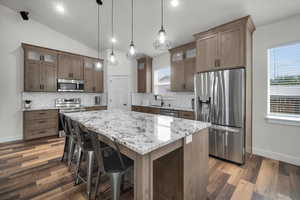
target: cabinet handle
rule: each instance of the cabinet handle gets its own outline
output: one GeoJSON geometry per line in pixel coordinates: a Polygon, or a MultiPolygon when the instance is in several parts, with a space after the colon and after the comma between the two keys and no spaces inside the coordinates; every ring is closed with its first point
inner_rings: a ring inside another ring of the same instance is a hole
{"type": "Polygon", "coordinates": [[[40,124],[46,123],[46,121],[39,121],[40,124]]]}
{"type": "Polygon", "coordinates": [[[215,62],[215,67],[219,67],[219,59],[216,59],[215,62]]]}

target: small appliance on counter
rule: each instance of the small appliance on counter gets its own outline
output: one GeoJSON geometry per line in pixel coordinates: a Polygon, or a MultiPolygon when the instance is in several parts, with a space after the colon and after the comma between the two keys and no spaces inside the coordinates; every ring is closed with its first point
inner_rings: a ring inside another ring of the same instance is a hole
{"type": "Polygon", "coordinates": [[[101,96],[95,96],[95,100],[94,104],[97,105],[101,105],[101,96]]]}
{"type": "Polygon", "coordinates": [[[32,104],[32,101],[30,100],[24,100],[24,108],[26,109],[30,109],[32,104]]]}

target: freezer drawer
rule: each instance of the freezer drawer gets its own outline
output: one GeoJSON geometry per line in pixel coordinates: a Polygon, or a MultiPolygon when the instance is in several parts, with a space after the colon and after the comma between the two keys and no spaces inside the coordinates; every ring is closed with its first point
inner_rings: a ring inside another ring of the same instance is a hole
{"type": "Polygon", "coordinates": [[[245,163],[244,162],[244,132],[242,128],[235,128],[216,126],[212,126],[209,131],[209,151],[210,155],[218,157],[227,160],[241,164],[245,163]]]}

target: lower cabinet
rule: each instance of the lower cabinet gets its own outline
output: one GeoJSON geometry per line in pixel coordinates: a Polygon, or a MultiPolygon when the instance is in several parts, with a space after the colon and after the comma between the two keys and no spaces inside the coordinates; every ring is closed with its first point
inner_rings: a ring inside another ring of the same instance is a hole
{"type": "Polygon", "coordinates": [[[107,110],[107,106],[94,106],[90,107],[88,107],[87,106],[86,111],[92,111],[103,110],[107,110]]]}
{"type": "MultiPolygon", "coordinates": [[[[155,114],[160,114],[160,110],[162,109],[158,108],[142,106],[132,106],[132,111],[139,112],[155,114]]],[[[188,111],[174,110],[178,112],[178,115],[176,115],[180,118],[186,119],[193,120],[195,119],[194,112],[192,111],[188,111]]]]}
{"type": "Polygon", "coordinates": [[[23,136],[24,140],[28,140],[40,138],[49,136],[53,136],[57,135],[58,137],[58,110],[38,110],[36,111],[24,111],[23,114],[23,123],[24,121],[23,130],[23,136]]]}

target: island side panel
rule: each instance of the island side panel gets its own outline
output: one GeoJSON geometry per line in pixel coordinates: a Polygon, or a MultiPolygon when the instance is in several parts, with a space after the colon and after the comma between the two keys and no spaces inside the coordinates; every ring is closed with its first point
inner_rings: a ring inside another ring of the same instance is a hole
{"type": "Polygon", "coordinates": [[[208,129],[205,129],[193,135],[191,143],[187,143],[187,138],[184,139],[183,150],[183,200],[206,200],[207,195],[208,175],[208,163],[209,159],[208,154],[209,154],[208,149],[208,129]]]}

